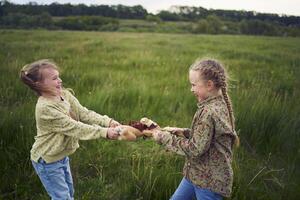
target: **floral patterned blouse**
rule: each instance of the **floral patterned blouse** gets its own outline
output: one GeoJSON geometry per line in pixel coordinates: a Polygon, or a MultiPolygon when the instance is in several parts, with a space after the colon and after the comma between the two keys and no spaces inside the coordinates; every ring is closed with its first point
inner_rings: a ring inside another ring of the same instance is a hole
{"type": "Polygon", "coordinates": [[[232,191],[233,175],[232,165],[231,167],[233,153],[232,150],[236,132],[232,130],[228,110],[226,104],[221,95],[219,96],[209,97],[209,98],[199,103],[198,108],[194,116],[191,127],[189,137],[187,138],[178,137],[166,131],[161,131],[158,135],[157,142],[163,145],[166,149],[181,155],[185,155],[186,159],[183,171],[184,176],[194,184],[202,188],[208,189],[219,194],[226,197],[230,197],[232,191]]]}

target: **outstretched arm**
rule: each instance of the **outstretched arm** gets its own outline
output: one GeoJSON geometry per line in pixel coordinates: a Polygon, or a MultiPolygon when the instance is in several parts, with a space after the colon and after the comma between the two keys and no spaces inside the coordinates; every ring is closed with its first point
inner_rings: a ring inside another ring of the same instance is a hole
{"type": "Polygon", "coordinates": [[[181,137],[189,138],[190,136],[190,132],[192,131],[188,128],[184,128],[172,127],[165,127],[161,130],[166,131],[167,131],[174,135],[181,137]]]}
{"type": "Polygon", "coordinates": [[[181,155],[185,155],[189,157],[196,157],[205,153],[208,149],[211,143],[211,142],[213,135],[213,125],[212,120],[211,120],[209,115],[205,116],[198,122],[194,125],[193,132],[189,138],[178,137],[175,135],[173,135],[167,131],[155,130],[153,133],[153,137],[158,143],[163,145],[166,149],[174,152],[181,155]]]}
{"type": "Polygon", "coordinates": [[[87,140],[94,139],[102,137],[112,139],[117,139],[119,133],[113,128],[105,128],[98,125],[91,125],[75,120],[66,114],[49,105],[45,107],[38,111],[39,115],[38,121],[38,125],[48,132],[52,132],[62,134],[69,136],[74,137],[81,140],[87,140]]]}
{"type": "Polygon", "coordinates": [[[97,113],[93,111],[88,109],[80,104],[76,97],[73,96],[69,91],[65,91],[66,96],[70,104],[71,104],[71,108],[77,118],[76,120],[80,121],[87,124],[96,124],[105,127],[115,127],[119,125],[120,125],[120,123],[111,118],[106,115],[102,115],[97,113]]]}

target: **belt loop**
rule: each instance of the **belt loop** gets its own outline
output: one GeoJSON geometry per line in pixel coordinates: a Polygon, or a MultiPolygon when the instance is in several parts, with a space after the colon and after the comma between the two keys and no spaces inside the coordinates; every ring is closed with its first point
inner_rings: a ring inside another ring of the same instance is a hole
{"type": "Polygon", "coordinates": [[[42,158],[41,156],[38,160],[38,164],[39,163],[43,164],[46,163],[42,158]]]}

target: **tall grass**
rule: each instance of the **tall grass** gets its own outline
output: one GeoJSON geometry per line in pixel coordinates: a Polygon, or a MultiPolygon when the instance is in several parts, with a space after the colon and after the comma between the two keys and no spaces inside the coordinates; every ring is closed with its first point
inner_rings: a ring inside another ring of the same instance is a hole
{"type": "MultiPolygon", "coordinates": [[[[146,116],[153,119],[163,126],[189,127],[196,108],[196,101],[189,91],[189,84],[187,78],[188,67],[197,57],[213,57],[219,59],[226,65],[231,77],[230,95],[233,101],[237,126],[241,141],[241,147],[235,151],[235,157],[233,165],[235,174],[232,199],[300,199],[299,147],[300,109],[299,99],[300,51],[300,40],[296,38],[229,36],[189,35],[139,33],[116,33],[49,31],[21,31],[1,30],[0,35],[0,88],[1,136],[0,199],[48,199],[30,163],[29,153],[35,134],[34,108],[36,99],[31,91],[21,84],[18,78],[18,72],[23,65],[41,58],[51,58],[60,66],[65,87],[71,87],[80,101],[85,106],[102,114],[106,114],[124,123],[146,116]]],[[[140,139],[137,143],[100,140],[81,142],[81,147],[71,158],[71,165],[74,178],[77,199],[167,199],[173,193],[180,181],[184,158],[164,151],[152,141],[140,139]]]]}

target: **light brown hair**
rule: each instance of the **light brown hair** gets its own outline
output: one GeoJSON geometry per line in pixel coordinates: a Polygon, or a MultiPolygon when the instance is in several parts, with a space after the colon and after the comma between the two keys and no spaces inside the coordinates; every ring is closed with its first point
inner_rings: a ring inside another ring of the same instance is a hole
{"type": "Polygon", "coordinates": [[[20,77],[21,81],[31,89],[40,97],[43,92],[55,95],[55,92],[46,86],[40,83],[43,81],[43,77],[42,70],[47,68],[51,68],[57,70],[59,70],[56,64],[53,62],[47,59],[42,59],[26,65],[21,69],[20,73],[20,77]]]}

